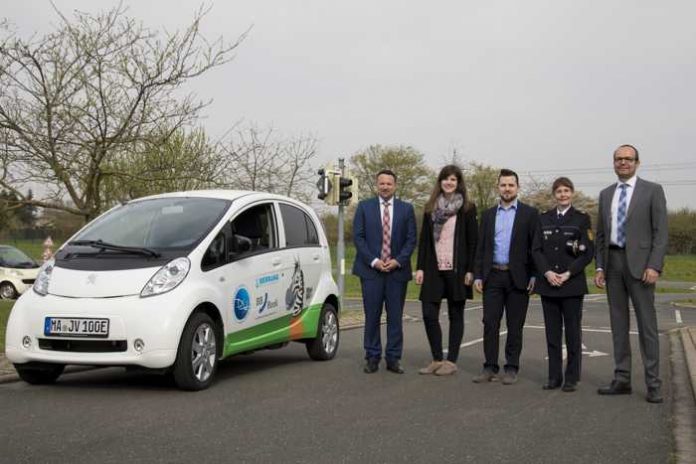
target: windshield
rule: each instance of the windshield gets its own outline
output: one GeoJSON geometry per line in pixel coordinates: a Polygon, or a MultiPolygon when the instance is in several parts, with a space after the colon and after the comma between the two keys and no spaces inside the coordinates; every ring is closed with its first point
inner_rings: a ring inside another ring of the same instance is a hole
{"type": "Polygon", "coordinates": [[[119,246],[155,249],[179,249],[192,248],[205,236],[220,219],[231,203],[225,200],[204,198],[161,198],[134,202],[127,204],[108,213],[91,224],[72,241],[100,241],[119,246]]]}
{"type": "Polygon", "coordinates": [[[34,260],[18,249],[10,247],[0,247],[0,264],[6,267],[34,267],[36,264],[34,260]]]}

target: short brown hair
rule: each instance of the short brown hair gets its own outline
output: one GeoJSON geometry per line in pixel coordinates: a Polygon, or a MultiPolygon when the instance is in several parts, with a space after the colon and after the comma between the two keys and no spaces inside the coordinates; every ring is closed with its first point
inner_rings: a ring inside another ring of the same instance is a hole
{"type": "Polygon", "coordinates": [[[574,192],[574,187],[573,183],[569,178],[565,177],[560,177],[556,179],[555,180],[552,185],[552,193],[556,191],[558,188],[562,186],[567,187],[572,191],[574,192]]]}

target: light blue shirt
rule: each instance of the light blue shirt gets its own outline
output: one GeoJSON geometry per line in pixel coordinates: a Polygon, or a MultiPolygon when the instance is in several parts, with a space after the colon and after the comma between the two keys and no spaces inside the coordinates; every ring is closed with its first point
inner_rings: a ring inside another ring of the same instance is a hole
{"type": "Polygon", "coordinates": [[[499,204],[497,209],[495,221],[495,231],[493,257],[493,264],[508,265],[512,231],[518,204],[517,198],[509,207],[505,208],[499,204]]]}

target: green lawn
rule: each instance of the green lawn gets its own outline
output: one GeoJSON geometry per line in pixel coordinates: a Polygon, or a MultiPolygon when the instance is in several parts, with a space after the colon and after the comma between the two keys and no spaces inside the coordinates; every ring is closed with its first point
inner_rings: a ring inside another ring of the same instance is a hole
{"type": "Polygon", "coordinates": [[[4,353],[5,349],[5,335],[7,323],[9,316],[10,311],[14,303],[13,301],[6,301],[0,300],[0,353],[4,353]]]}
{"type": "MultiPolygon", "coordinates": [[[[668,281],[679,282],[696,282],[696,255],[671,255],[666,257],[665,262],[665,268],[661,280],[663,283],[668,281]]],[[[357,298],[361,297],[360,283],[359,278],[351,274],[352,265],[355,258],[355,248],[347,243],[345,253],[345,290],[344,297],[357,298]]],[[[418,299],[419,287],[411,282],[408,287],[407,294],[408,299],[418,299]]],[[[673,289],[663,285],[661,288],[658,288],[658,293],[689,293],[688,290],[675,288],[673,289]]],[[[586,267],[586,276],[593,279],[594,273],[594,262],[586,267]]],[[[590,293],[604,293],[604,291],[596,288],[594,285],[590,285],[590,293]]],[[[332,261],[336,264],[336,254],[335,247],[332,247],[331,252],[332,261]]],[[[416,256],[415,252],[412,257],[412,266],[415,271],[416,256]]],[[[334,277],[336,277],[335,266],[334,267],[334,277]]]]}
{"type": "MultiPolygon", "coordinates": [[[[17,240],[11,239],[2,241],[1,240],[0,244],[12,246],[21,250],[37,261],[41,262],[44,249],[43,244],[43,240],[17,240]]],[[[52,248],[54,252],[58,249],[61,243],[54,241],[54,245],[52,248]]]]}

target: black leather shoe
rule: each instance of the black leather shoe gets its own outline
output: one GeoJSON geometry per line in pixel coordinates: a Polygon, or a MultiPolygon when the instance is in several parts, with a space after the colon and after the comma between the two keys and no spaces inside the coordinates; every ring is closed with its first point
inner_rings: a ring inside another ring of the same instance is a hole
{"type": "Polygon", "coordinates": [[[573,392],[577,390],[577,383],[575,382],[565,382],[561,388],[563,392],[573,392]]]}
{"type": "Polygon", "coordinates": [[[613,380],[610,385],[605,386],[601,387],[596,392],[601,395],[612,395],[631,394],[632,390],[631,385],[628,383],[613,380]]]}
{"type": "Polygon", "coordinates": [[[399,374],[404,374],[404,370],[401,366],[400,362],[398,361],[394,361],[392,362],[388,362],[387,365],[387,370],[394,373],[399,374]]]}
{"type": "Polygon", "coordinates": [[[559,388],[561,386],[561,382],[559,381],[550,381],[546,383],[542,386],[543,391],[544,390],[551,390],[559,388]]]}
{"type": "Polygon", "coordinates": [[[369,374],[377,372],[379,367],[379,360],[377,359],[372,359],[372,358],[367,360],[363,370],[364,372],[369,374]]]}
{"type": "Polygon", "coordinates": [[[661,394],[660,389],[657,387],[649,387],[647,392],[646,401],[650,403],[661,403],[663,402],[663,398],[661,394]]]}

